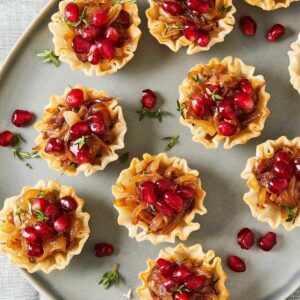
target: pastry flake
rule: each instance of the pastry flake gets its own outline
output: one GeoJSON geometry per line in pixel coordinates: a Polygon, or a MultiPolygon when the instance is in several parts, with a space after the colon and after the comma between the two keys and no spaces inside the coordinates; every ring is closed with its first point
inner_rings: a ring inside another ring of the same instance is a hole
{"type": "Polygon", "coordinates": [[[291,45],[292,50],[288,52],[290,62],[289,66],[289,70],[290,76],[291,77],[290,81],[293,86],[299,93],[300,95],[300,33],[299,33],[297,41],[296,41],[293,43],[291,45]]]}
{"type": "Polygon", "coordinates": [[[292,2],[298,1],[300,0],[245,0],[248,4],[262,8],[264,10],[270,11],[271,10],[275,10],[281,8],[285,8],[289,7],[292,2]]]}

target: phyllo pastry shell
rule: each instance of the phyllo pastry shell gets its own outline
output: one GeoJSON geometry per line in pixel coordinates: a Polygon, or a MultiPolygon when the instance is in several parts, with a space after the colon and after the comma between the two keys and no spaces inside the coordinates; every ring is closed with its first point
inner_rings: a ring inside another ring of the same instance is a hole
{"type": "Polygon", "coordinates": [[[6,199],[3,208],[0,212],[0,250],[7,254],[11,263],[26,269],[31,273],[41,270],[47,274],[57,269],[64,269],[69,263],[73,256],[79,254],[89,236],[89,229],[88,222],[90,217],[88,213],[82,212],[84,201],[77,196],[73,187],[61,185],[55,181],[49,181],[47,185],[44,181],[40,180],[34,187],[25,186],[20,195],[6,199]]]}
{"type": "Polygon", "coordinates": [[[186,294],[188,299],[194,299],[193,296],[199,297],[199,299],[224,300],[228,299],[229,295],[229,291],[224,284],[228,278],[222,268],[221,262],[221,258],[215,256],[214,251],[210,250],[204,253],[200,243],[190,247],[180,244],[173,248],[168,248],[161,250],[156,260],[148,259],[147,262],[148,269],[138,275],[142,282],[142,287],[137,288],[137,293],[142,300],[171,300],[176,298],[176,294],[181,293],[186,294]],[[185,268],[190,273],[190,277],[181,284],[177,292],[176,288],[171,288],[167,290],[166,286],[161,283],[171,279],[167,268],[162,267],[169,266],[171,263],[170,271],[176,274],[176,268],[185,268]],[[196,288],[197,282],[202,286],[196,288]],[[193,289],[189,288],[193,285],[193,289]]]}
{"type": "Polygon", "coordinates": [[[177,0],[175,4],[176,9],[172,8],[168,9],[168,1],[162,0],[148,0],[150,7],[146,12],[148,20],[148,26],[151,34],[157,39],[159,43],[168,46],[172,51],[176,52],[182,47],[187,47],[187,54],[191,55],[198,52],[208,50],[214,45],[224,41],[225,36],[231,32],[235,23],[233,15],[236,11],[231,0],[209,0],[202,4],[206,7],[190,7],[181,1],[177,0]]]}
{"type": "Polygon", "coordinates": [[[285,8],[289,7],[292,2],[298,1],[300,0],[244,0],[249,4],[255,6],[257,6],[263,9],[268,11],[275,10],[281,8],[285,8]]]}
{"type": "Polygon", "coordinates": [[[256,157],[252,157],[248,160],[246,168],[241,174],[242,178],[247,179],[247,184],[250,189],[250,191],[244,195],[244,200],[250,208],[253,216],[262,222],[268,223],[273,228],[277,228],[281,223],[287,231],[291,231],[296,227],[300,227],[300,220],[299,216],[300,208],[300,137],[289,140],[283,136],[276,140],[269,140],[264,143],[257,146],[256,153],[256,157]]]}
{"type": "Polygon", "coordinates": [[[207,148],[212,149],[218,147],[222,140],[225,140],[224,148],[229,149],[238,144],[245,144],[250,139],[259,136],[264,127],[264,123],[270,113],[267,107],[267,103],[270,96],[265,90],[266,83],[264,77],[260,75],[254,75],[255,68],[244,64],[239,58],[226,57],[222,62],[218,58],[214,58],[206,65],[198,64],[190,70],[187,77],[179,87],[180,95],[177,109],[181,111],[180,123],[190,128],[193,137],[193,141],[202,144],[207,148]]]}
{"type": "Polygon", "coordinates": [[[110,163],[118,159],[117,150],[124,148],[124,136],[127,130],[126,124],[123,115],[122,109],[115,98],[108,96],[107,93],[101,90],[89,89],[82,86],[78,86],[73,88],[67,88],[63,96],[59,96],[55,95],[51,96],[49,105],[45,107],[43,119],[35,124],[35,128],[40,134],[35,141],[36,145],[35,150],[39,151],[39,156],[47,160],[49,168],[73,176],[77,175],[83,171],[86,177],[104,168],[110,163]]]}
{"type": "Polygon", "coordinates": [[[59,11],[52,16],[52,21],[48,26],[53,35],[53,41],[55,48],[55,54],[59,56],[60,61],[68,63],[72,70],[80,70],[89,76],[101,76],[107,74],[113,73],[125,66],[133,57],[138,45],[141,33],[138,27],[141,22],[139,17],[137,4],[132,1],[92,0],[79,0],[77,1],[68,0],[59,2],[59,11]],[[78,16],[73,22],[74,15],[68,18],[66,6],[71,3],[77,4],[78,16]]]}
{"type": "Polygon", "coordinates": [[[186,240],[190,233],[200,228],[200,224],[192,222],[196,214],[202,215],[206,213],[206,209],[203,205],[203,201],[206,194],[202,188],[200,179],[198,177],[198,171],[189,169],[186,160],[176,157],[169,158],[164,152],[155,156],[144,154],[142,160],[135,158],[131,161],[129,168],[122,171],[115,185],[113,186],[112,191],[115,198],[114,205],[119,214],[118,220],[118,224],[127,227],[130,237],[135,239],[140,242],[145,240],[149,240],[154,244],[158,244],[164,242],[169,242],[174,243],[177,236],[182,240],[186,240]]]}
{"type": "Polygon", "coordinates": [[[290,77],[291,77],[290,81],[293,86],[299,93],[300,95],[300,33],[299,33],[297,41],[293,42],[291,46],[292,50],[288,52],[289,57],[290,61],[289,69],[290,77]]]}

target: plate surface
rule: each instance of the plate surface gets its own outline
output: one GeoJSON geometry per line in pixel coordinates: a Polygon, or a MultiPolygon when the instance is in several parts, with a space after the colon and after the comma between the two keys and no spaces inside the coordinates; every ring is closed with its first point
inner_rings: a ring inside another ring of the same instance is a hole
{"type": "MultiPolygon", "coordinates": [[[[300,245],[298,230],[288,234],[282,229],[277,230],[278,244],[271,253],[264,253],[255,247],[249,251],[240,250],[235,241],[238,230],[245,226],[252,228],[257,235],[267,232],[270,228],[252,218],[250,211],[242,199],[244,193],[248,190],[240,175],[245,166],[247,158],[254,155],[256,145],[268,139],[275,139],[281,135],[286,135],[290,138],[299,135],[300,121],[300,98],[289,82],[287,51],[291,42],[295,40],[300,27],[300,3],[296,3],[287,9],[269,13],[249,6],[241,1],[236,1],[238,12],[235,17],[251,14],[258,22],[258,34],[253,38],[244,37],[237,25],[227,38],[208,52],[187,56],[183,50],[176,54],[160,44],[149,34],[144,13],[148,3],[144,0],[139,0],[140,15],[142,19],[142,38],[134,58],[127,66],[115,74],[101,78],[87,77],[81,72],[72,72],[67,64],[62,64],[58,69],[51,65],[44,65],[35,54],[46,48],[52,47],[51,35],[47,27],[51,14],[57,10],[57,1],[53,1],[30,29],[3,68],[0,80],[0,130],[11,127],[9,117],[16,108],[27,109],[34,112],[39,120],[51,94],[63,94],[65,86],[79,84],[105,90],[112,96],[120,97],[129,131],[126,136],[126,151],[130,151],[130,157],[140,157],[146,152],[154,154],[164,151],[164,143],[160,138],[180,133],[180,143],[168,153],[186,158],[192,168],[199,170],[204,189],[208,192],[204,203],[209,213],[197,219],[201,224],[201,229],[191,235],[186,244],[202,243],[205,250],[214,249],[217,255],[222,257],[225,270],[229,276],[228,285],[231,292],[231,299],[247,300],[252,299],[277,300],[287,298],[300,284],[300,267],[298,261],[300,245]],[[179,124],[176,103],[178,96],[178,87],[191,67],[198,63],[206,63],[213,57],[223,58],[228,55],[238,56],[247,64],[257,66],[256,73],[265,75],[267,82],[267,91],[271,93],[269,105],[271,113],[261,137],[251,140],[248,144],[236,147],[228,151],[221,148],[215,151],[206,150],[202,145],[193,143],[189,129],[179,124]],[[165,109],[174,115],[165,119],[163,123],[146,119],[140,124],[136,112],[141,91],[147,87],[157,91],[165,109]],[[267,29],[276,22],[286,25],[287,33],[281,41],[273,44],[265,41],[264,36],[267,29]],[[226,268],[226,256],[235,254],[245,258],[248,270],[242,274],[235,274],[226,268]]],[[[75,186],[77,193],[86,200],[85,210],[91,214],[91,235],[81,255],[74,258],[64,271],[56,271],[47,276],[41,273],[30,275],[23,272],[33,285],[55,299],[122,299],[122,294],[140,285],[137,274],[146,268],[145,259],[156,257],[160,249],[170,245],[153,246],[148,242],[138,243],[129,237],[126,229],[117,225],[117,214],[112,205],[111,187],[122,169],[128,166],[115,162],[109,165],[104,172],[99,172],[88,178],[81,176],[73,178],[48,170],[45,160],[36,160],[32,162],[34,169],[30,170],[21,162],[14,159],[9,149],[1,149],[0,166],[2,171],[0,196],[1,206],[6,197],[18,194],[24,185],[33,185],[40,179],[55,179],[64,184],[75,186]],[[120,272],[125,280],[117,287],[113,287],[107,291],[97,284],[99,279],[116,261],[121,263],[120,272]],[[94,243],[102,241],[112,242],[118,250],[116,255],[102,259],[96,258],[92,251],[94,243]]],[[[37,134],[33,127],[17,130],[28,140],[23,149],[29,151],[37,134]]]]}

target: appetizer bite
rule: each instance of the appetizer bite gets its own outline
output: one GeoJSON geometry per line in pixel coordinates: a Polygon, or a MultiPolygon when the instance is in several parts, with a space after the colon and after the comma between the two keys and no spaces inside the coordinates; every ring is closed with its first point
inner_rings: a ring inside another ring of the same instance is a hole
{"type": "Polygon", "coordinates": [[[55,54],[58,55],[60,60],[69,64],[72,70],[82,70],[86,75],[93,76],[93,75],[100,76],[115,72],[132,59],[137,48],[141,33],[138,27],[141,21],[138,15],[138,7],[133,1],[97,0],[79,0],[77,1],[68,0],[59,2],[59,11],[52,16],[52,21],[48,26],[53,35],[53,42],[55,46],[55,54]]]}
{"type": "Polygon", "coordinates": [[[253,216],[262,222],[267,222],[273,228],[277,228],[281,223],[288,232],[296,227],[300,227],[300,219],[299,217],[300,207],[300,137],[290,140],[283,136],[276,140],[269,140],[257,147],[256,152],[256,157],[252,157],[248,160],[246,168],[242,174],[242,178],[247,179],[247,184],[250,190],[243,198],[250,208],[253,216]]]}
{"type": "Polygon", "coordinates": [[[203,205],[203,201],[206,193],[201,187],[201,183],[197,171],[189,169],[186,160],[176,157],[168,158],[166,154],[162,153],[155,156],[147,154],[143,154],[143,160],[133,159],[128,169],[122,171],[115,185],[113,186],[112,191],[115,198],[114,205],[119,214],[118,220],[118,224],[127,227],[129,231],[129,236],[140,242],[145,240],[149,240],[154,244],[165,242],[174,242],[177,236],[182,240],[186,240],[190,233],[200,228],[200,223],[192,223],[196,214],[202,215],[206,213],[206,209],[203,205]]]}
{"type": "Polygon", "coordinates": [[[6,199],[3,208],[0,212],[0,250],[7,254],[11,263],[26,269],[31,273],[41,270],[47,274],[56,269],[64,269],[69,263],[73,256],[79,254],[89,236],[90,231],[88,226],[89,214],[82,212],[84,201],[76,195],[73,187],[64,186],[54,181],[49,181],[48,184],[41,180],[33,187],[28,186],[24,187],[20,195],[6,199]]]}
{"type": "Polygon", "coordinates": [[[271,10],[275,10],[281,8],[285,8],[289,7],[292,2],[298,1],[300,0],[245,0],[248,4],[262,8],[264,10],[270,11],[271,10]]]}
{"type": "Polygon", "coordinates": [[[72,176],[77,175],[81,172],[84,172],[85,176],[89,176],[97,171],[102,170],[111,162],[117,160],[118,156],[116,150],[124,148],[124,136],[127,130],[122,110],[116,99],[109,96],[103,91],[99,91],[81,86],[71,88],[67,88],[63,96],[59,96],[55,95],[50,98],[50,104],[45,108],[42,120],[36,123],[35,127],[40,134],[35,141],[37,146],[33,149],[39,152],[39,156],[47,160],[49,168],[72,176]]]}
{"type": "Polygon", "coordinates": [[[290,81],[293,86],[299,93],[300,95],[300,33],[299,33],[297,41],[293,42],[291,46],[292,50],[288,52],[290,62],[289,66],[289,70],[290,76],[291,77],[290,81]]]}
{"type": "Polygon", "coordinates": [[[226,35],[232,31],[235,21],[233,14],[237,11],[230,0],[174,0],[170,1],[166,0],[147,0],[150,4],[150,8],[145,12],[148,19],[148,26],[152,35],[157,39],[159,43],[168,46],[172,51],[176,52],[182,47],[187,47],[187,54],[193,54],[202,51],[208,50],[217,43],[223,42],[226,35]]]}
{"type": "Polygon", "coordinates": [[[206,65],[198,64],[190,70],[187,77],[180,86],[180,98],[178,104],[178,108],[181,112],[180,123],[186,126],[190,127],[194,142],[201,143],[207,148],[217,148],[222,140],[225,139],[224,148],[229,149],[238,144],[245,144],[249,139],[259,136],[264,126],[265,121],[269,115],[269,111],[266,106],[270,96],[265,90],[266,81],[262,75],[254,76],[255,68],[244,64],[238,57],[234,61],[231,57],[226,57],[222,62],[218,58],[214,58],[206,65]]]}
{"type": "Polygon", "coordinates": [[[223,271],[220,258],[215,256],[214,251],[210,250],[206,253],[204,253],[200,244],[197,244],[188,248],[182,244],[180,244],[174,248],[168,248],[161,250],[156,260],[149,259],[147,262],[148,267],[146,271],[140,273],[139,276],[142,282],[142,286],[137,289],[137,293],[142,300],[190,300],[194,299],[225,300],[229,297],[229,290],[224,286],[228,276],[223,271]]]}

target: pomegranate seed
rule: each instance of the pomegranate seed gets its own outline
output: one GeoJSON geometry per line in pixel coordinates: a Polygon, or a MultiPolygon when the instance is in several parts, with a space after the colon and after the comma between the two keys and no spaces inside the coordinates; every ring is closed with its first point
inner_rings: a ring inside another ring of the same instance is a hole
{"type": "Polygon", "coordinates": [[[117,20],[120,25],[125,28],[129,28],[130,24],[130,17],[129,13],[123,10],[120,11],[122,12],[120,12],[118,17],[117,20]]]}
{"type": "Polygon", "coordinates": [[[70,152],[74,155],[78,164],[84,164],[89,162],[89,148],[87,144],[84,144],[81,148],[76,142],[76,145],[74,141],[72,141],[69,146],[69,148],[70,152]]]}
{"type": "Polygon", "coordinates": [[[244,92],[237,92],[236,94],[235,92],[233,99],[236,104],[237,104],[240,109],[247,111],[252,110],[254,107],[254,102],[251,96],[248,94],[244,92]]]}
{"type": "Polygon", "coordinates": [[[44,212],[46,208],[48,205],[48,201],[44,198],[35,198],[31,200],[32,208],[34,210],[38,210],[44,212]]]}
{"type": "Polygon", "coordinates": [[[192,295],[191,297],[188,293],[182,293],[178,292],[180,293],[175,293],[174,298],[174,300],[190,300],[192,299],[192,295]]]}
{"type": "Polygon", "coordinates": [[[209,108],[207,107],[205,99],[202,97],[196,97],[191,100],[191,105],[192,109],[199,118],[204,118],[211,114],[210,113],[209,108]]]}
{"type": "Polygon", "coordinates": [[[102,116],[101,112],[98,112],[94,114],[88,117],[88,118],[90,129],[94,134],[99,135],[103,134],[106,130],[106,128],[103,116],[102,116]]]}
{"type": "Polygon", "coordinates": [[[178,267],[173,271],[172,276],[173,280],[177,282],[182,283],[191,275],[191,273],[189,269],[183,266],[179,266],[181,267],[178,267]]]}
{"type": "Polygon", "coordinates": [[[157,189],[155,183],[154,183],[151,181],[143,181],[139,186],[139,188],[141,196],[141,200],[146,203],[151,205],[157,202],[157,189]]]}
{"type": "Polygon", "coordinates": [[[263,236],[258,240],[257,245],[264,251],[269,251],[276,245],[277,241],[277,237],[275,233],[273,232],[268,232],[267,234],[263,236]]]}
{"type": "Polygon", "coordinates": [[[210,84],[208,88],[212,93],[214,93],[218,94],[220,91],[220,86],[215,84],[210,84]]]}
{"type": "Polygon", "coordinates": [[[39,257],[43,255],[44,253],[44,251],[41,243],[31,243],[33,244],[29,244],[26,250],[26,253],[30,256],[35,257],[39,257]]]}
{"type": "Polygon", "coordinates": [[[110,244],[106,243],[99,243],[94,246],[94,250],[95,256],[100,257],[111,256],[114,252],[114,246],[110,244]]]}
{"type": "Polygon", "coordinates": [[[92,25],[83,30],[82,34],[82,38],[90,42],[93,42],[99,38],[100,38],[102,32],[100,31],[102,30],[92,25]]]}
{"type": "Polygon", "coordinates": [[[102,10],[98,10],[100,11],[96,11],[93,15],[93,25],[97,26],[95,27],[100,27],[105,25],[109,22],[109,18],[108,14],[104,11],[102,10]]]}
{"type": "Polygon", "coordinates": [[[0,133],[0,146],[5,147],[7,147],[11,145],[13,141],[14,135],[12,132],[8,131],[4,131],[0,133]]]}
{"type": "Polygon", "coordinates": [[[242,249],[249,249],[254,245],[255,239],[254,233],[248,228],[243,228],[243,229],[239,231],[237,238],[238,243],[242,249]]]}
{"type": "Polygon", "coordinates": [[[230,123],[225,121],[221,121],[219,124],[218,128],[221,134],[225,136],[232,136],[236,133],[237,129],[238,128],[234,125],[230,123]]]}
{"type": "Polygon", "coordinates": [[[200,30],[198,34],[199,34],[198,41],[197,39],[197,44],[201,47],[205,47],[209,44],[210,40],[210,36],[209,33],[204,31],[200,30]]]}
{"type": "Polygon", "coordinates": [[[244,261],[240,258],[236,256],[230,256],[228,259],[228,265],[231,270],[235,272],[242,272],[246,271],[246,266],[244,261]]]}
{"type": "Polygon", "coordinates": [[[118,31],[115,27],[111,26],[110,26],[106,28],[104,35],[104,37],[112,42],[112,43],[117,44],[120,42],[121,38],[121,37],[118,31]]]}
{"type": "Polygon", "coordinates": [[[175,289],[179,288],[179,284],[175,282],[170,278],[169,277],[165,277],[162,279],[162,283],[167,290],[175,289]]]}
{"type": "Polygon", "coordinates": [[[88,59],[89,63],[94,64],[92,65],[96,65],[100,62],[101,56],[101,50],[98,44],[95,44],[91,46],[88,56],[88,59]]]}
{"type": "Polygon", "coordinates": [[[298,179],[300,179],[300,159],[298,160],[296,160],[295,163],[295,174],[298,179]]]}
{"type": "Polygon", "coordinates": [[[195,290],[200,289],[208,285],[209,285],[209,280],[204,276],[198,275],[200,276],[193,276],[186,279],[184,283],[185,287],[189,290],[195,290]]]}
{"type": "Polygon", "coordinates": [[[156,209],[164,215],[169,216],[167,217],[171,217],[173,214],[173,210],[164,203],[160,201],[157,201],[155,205],[156,209]]]}
{"type": "Polygon", "coordinates": [[[66,101],[69,107],[76,107],[81,106],[84,102],[84,94],[82,90],[80,89],[74,88],[69,91],[66,98],[66,101]]]}
{"type": "Polygon", "coordinates": [[[45,152],[51,154],[59,154],[64,152],[64,146],[63,142],[59,139],[54,138],[50,138],[47,143],[45,147],[45,152]]]}
{"type": "Polygon", "coordinates": [[[278,152],[277,152],[275,156],[275,160],[278,162],[283,162],[287,164],[290,164],[290,157],[288,153],[284,151],[280,151],[278,152]]]}
{"type": "Polygon", "coordinates": [[[283,35],[284,35],[285,31],[285,27],[283,25],[279,24],[275,24],[275,25],[271,27],[267,34],[267,40],[271,42],[275,42],[276,41],[283,35]]]}
{"type": "Polygon", "coordinates": [[[142,98],[141,100],[143,108],[146,109],[150,110],[154,108],[157,102],[157,97],[155,93],[150,89],[145,89],[147,90],[143,90],[142,94],[142,98]]]}
{"type": "Polygon", "coordinates": [[[293,173],[293,169],[291,164],[287,164],[283,162],[279,161],[280,162],[276,162],[273,166],[274,171],[277,177],[284,178],[288,180],[292,177],[293,173]]]}
{"type": "Polygon", "coordinates": [[[21,236],[25,239],[27,243],[34,243],[38,241],[39,239],[37,232],[34,227],[28,227],[22,230],[21,231],[21,236]]]}
{"type": "Polygon", "coordinates": [[[77,4],[73,2],[71,2],[67,4],[64,11],[65,18],[70,22],[73,23],[77,23],[75,22],[79,21],[80,16],[80,12],[79,8],[77,4]]]}
{"type": "Polygon", "coordinates": [[[162,5],[164,11],[169,14],[175,16],[181,14],[182,10],[182,4],[178,2],[172,1],[164,1],[162,5]]]}
{"type": "Polygon", "coordinates": [[[287,188],[288,184],[288,180],[284,178],[275,178],[277,177],[270,179],[269,185],[268,187],[271,192],[279,195],[280,194],[287,188]]]}
{"type": "Polygon", "coordinates": [[[158,187],[159,191],[164,192],[170,191],[175,192],[177,188],[177,185],[171,181],[166,179],[160,179],[156,181],[157,189],[158,187]]]}
{"type": "Polygon", "coordinates": [[[51,204],[47,206],[45,210],[45,214],[47,218],[48,221],[50,222],[54,222],[61,214],[59,210],[56,205],[52,204],[51,204]]]}
{"type": "Polygon", "coordinates": [[[198,28],[195,24],[191,23],[189,23],[184,26],[184,28],[183,33],[185,37],[189,40],[193,42],[198,40],[199,36],[198,32],[198,28]]]}
{"type": "Polygon", "coordinates": [[[76,139],[86,135],[89,135],[91,131],[90,130],[89,124],[86,122],[79,122],[71,126],[70,131],[71,136],[76,139]]]}
{"type": "Polygon", "coordinates": [[[257,24],[255,20],[250,16],[245,16],[240,19],[240,27],[244,33],[245,35],[250,36],[254,36],[256,33],[257,28],[257,24]]]}
{"type": "Polygon", "coordinates": [[[202,0],[187,0],[187,2],[186,2],[189,9],[195,11],[199,13],[207,13],[209,10],[209,5],[206,1],[202,0]]]}
{"type": "Polygon", "coordinates": [[[236,118],[237,116],[237,112],[234,105],[233,101],[228,99],[226,99],[224,100],[218,104],[218,111],[219,113],[223,118],[231,120],[236,118]]]}
{"type": "Polygon", "coordinates": [[[91,45],[91,43],[86,39],[85,39],[81,36],[78,35],[74,37],[72,41],[72,46],[75,52],[79,54],[87,54],[89,52],[91,45]]]}
{"type": "Polygon", "coordinates": [[[59,200],[60,204],[60,206],[64,211],[69,212],[76,210],[77,206],[78,206],[76,201],[73,197],[69,196],[65,196],[59,200]]]}
{"type": "Polygon", "coordinates": [[[106,39],[99,41],[99,49],[100,47],[102,57],[109,60],[113,58],[115,55],[115,51],[116,51],[115,47],[110,40],[106,39]]]}
{"type": "Polygon", "coordinates": [[[22,110],[15,110],[13,114],[12,113],[11,121],[15,126],[20,127],[27,125],[32,122],[33,118],[33,114],[28,111],[22,110]]]}
{"type": "Polygon", "coordinates": [[[162,258],[159,258],[157,261],[157,266],[161,274],[165,276],[170,274],[173,273],[174,269],[174,264],[171,262],[162,258]]]}
{"type": "Polygon", "coordinates": [[[244,79],[240,82],[239,86],[241,90],[250,96],[253,96],[254,92],[254,90],[249,80],[248,79],[244,79]]]}
{"type": "Polygon", "coordinates": [[[164,195],[164,202],[170,207],[177,212],[183,211],[182,210],[184,206],[184,203],[181,197],[174,192],[166,192],[164,195]]]}
{"type": "Polygon", "coordinates": [[[55,220],[54,225],[54,229],[59,232],[65,232],[69,230],[71,226],[72,222],[71,217],[67,215],[64,215],[55,220]]]}
{"type": "Polygon", "coordinates": [[[41,222],[37,222],[34,227],[38,235],[44,240],[48,240],[52,238],[54,238],[53,237],[55,233],[53,227],[52,227],[47,223],[44,221],[39,221],[41,222]]]}
{"type": "Polygon", "coordinates": [[[194,198],[195,194],[195,189],[189,186],[180,186],[178,189],[177,193],[181,198],[185,200],[194,198]]]}

